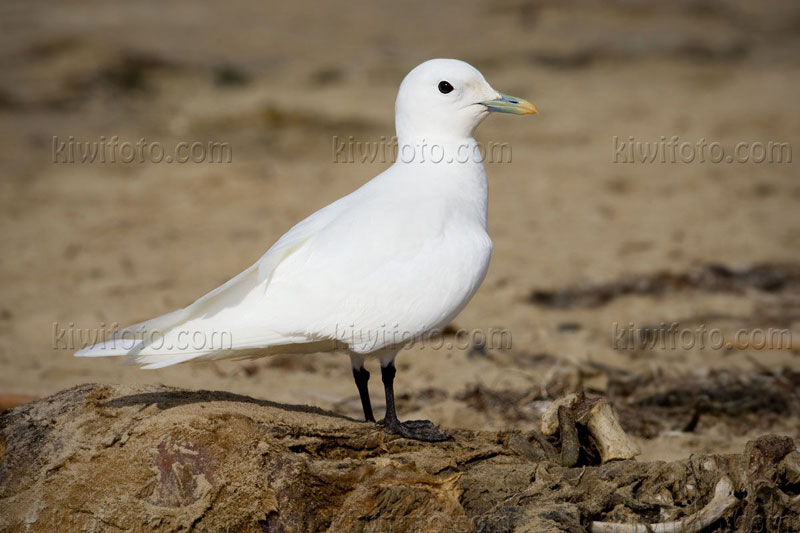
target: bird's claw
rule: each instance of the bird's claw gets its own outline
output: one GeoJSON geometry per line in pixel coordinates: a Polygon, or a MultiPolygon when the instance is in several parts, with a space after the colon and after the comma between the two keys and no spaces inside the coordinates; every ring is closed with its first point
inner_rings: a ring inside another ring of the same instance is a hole
{"type": "Polygon", "coordinates": [[[438,430],[432,422],[427,420],[414,420],[403,422],[389,420],[389,421],[384,420],[383,425],[386,430],[406,438],[416,440],[428,442],[440,442],[448,440],[452,438],[450,434],[438,430]]]}

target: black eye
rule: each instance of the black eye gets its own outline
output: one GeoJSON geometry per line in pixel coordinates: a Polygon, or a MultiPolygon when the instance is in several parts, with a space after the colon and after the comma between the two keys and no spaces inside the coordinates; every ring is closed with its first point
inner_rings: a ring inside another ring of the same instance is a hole
{"type": "Polygon", "coordinates": [[[441,93],[446,94],[451,93],[449,92],[453,91],[453,87],[449,82],[445,81],[441,81],[438,85],[438,88],[441,93]]]}

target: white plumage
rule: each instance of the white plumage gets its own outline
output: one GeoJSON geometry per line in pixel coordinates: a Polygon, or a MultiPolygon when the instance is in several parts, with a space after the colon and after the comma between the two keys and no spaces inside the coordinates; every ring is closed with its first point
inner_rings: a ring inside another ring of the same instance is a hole
{"type": "Polygon", "coordinates": [[[130,361],[152,369],[196,359],[261,356],[270,354],[346,350],[351,354],[354,370],[362,367],[364,359],[377,355],[384,366],[389,365],[402,344],[445,326],[463,309],[485,278],[493,245],[487,233],[487,184],[484,166],[478,157],[472,130],[491,110],[525,115],[536,111],[530,103],[495,92],[477,70],[462,61],[437,59],[419,65],[402,82],[395,105],[399,152],[397,162],[354,192],[321,209],[290,229],[251,267],[183,309],[125,328],[104,342],[78,351],[76,356],[127,356],[130,361]]]}

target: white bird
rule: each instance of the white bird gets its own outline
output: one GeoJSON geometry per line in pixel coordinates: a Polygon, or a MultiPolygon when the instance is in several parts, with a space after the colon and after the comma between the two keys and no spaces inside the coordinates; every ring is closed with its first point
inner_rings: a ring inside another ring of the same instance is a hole
{"type": "Polygon", "coordinates": [[[443,328],[464,308],[484,279],[493,247],[487,231],[487,177],[472,130],[491,112],[530,114],[538,112],[530,102],[496,92],[477,69],[460,60],[432,59],[414,68],[401,83],[395,106],[398,158],[392,166],[348,195],[324,207],[290,229],[254,265],[185,308],[121,330],[102,343],[79,350],[75,356],[123,356],[149,370],[187,361],[343,350],[349,353],[366,420],[374,422],[367,385],[369,373],[364,367],[365,359],[379,359],[386,396],[385,428],[404,437],[435,442],[449,437],[428,421],[399,422],[396,414],[393,389],[394,359],[403,346],[443,328]]]}

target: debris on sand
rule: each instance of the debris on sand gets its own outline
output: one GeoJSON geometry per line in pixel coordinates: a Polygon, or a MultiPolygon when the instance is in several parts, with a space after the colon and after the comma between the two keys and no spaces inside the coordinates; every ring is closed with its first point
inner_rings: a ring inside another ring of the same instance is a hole
{"type": "Polygon", "coordinates": [[[713,497],[709,503],[699,511],[681,520],[652,524],[636,524],[593,522],[590,529],[591,533],[648,533],[652,532],[663,533],[695,533],[701,531],[721,518],[726,511],[735,505],[737,501],[733,493],[733,487],[729,477],[723,477],[716,485],[713,497]]]}
{"type": "Polygon", "coordinates": [[[671,292],[690,290],[700,290],[710,292],[730,292],[741,293],[748,289],[770,292],[789,290],[800,290],[800,265],[792,264],[761,264],[741,269],[733,269],[721,264],[709,264],[693,271],[676,273],[663,271],[652,274],[631,276],[612,282],[558,289],[536,289],[529,294],[528,301],[537,306],[555,309],[563,309],[583,307],[592,308],[604,305],[617,298],[630,295],[662,295],[671,292]]]}
{"type": "Polygon", "coordinates": [[[583,393],[576,393],[555,400],[542,415],[541,427],[543,435],[554,435],[558,432],[561,437],[561,463],[565,466],[575,466],[578,462],[581,447],[579,440],[578,427],[580,426],[585,434],[584,440],[589,440],[591,444],[583,448],[591,447],[599,457],[601,464],[617,460],[631,459],[641,454],[639,447],[623,430],[613,409],[607,400],[601,397],[589,398],[583,393]]]}
{"type": "Polygon", "coordinates": [[[481,384],[472,384],[453,397],[476,411],[485,413],[493,419],[503,420],[509,428],[521,422],[539,424],[548,409],[553,420],[545,423],[557,428],[553,409],[585,392],[589,396],[601,395],[614,409],[624,430],[635,437],[650,439],[672,431],[700,434],[722,423],[735,435],[744,435],[755,429],[765,432],[782,424],[800,424],[800,373],[787,367],[753,372],[735,368],[706,370],[701,372],[640,372],[590,361],[571,366],[546,384],[531,384],[530,388],[510,389],[493,389],[481,384]],[[595,383],[603,383],[603,388],[595,387],[595,383]]]}

